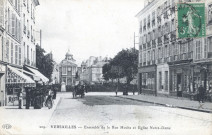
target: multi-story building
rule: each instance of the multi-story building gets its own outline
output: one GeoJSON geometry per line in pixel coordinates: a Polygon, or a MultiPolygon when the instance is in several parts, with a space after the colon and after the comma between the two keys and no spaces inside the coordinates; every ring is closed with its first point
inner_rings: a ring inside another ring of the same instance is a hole
{"type": "Polygon", "coordinates": [[[74,56],[70,53],[69,49],[65,56],[65,59],[62,60],[59,65],[60,81],[60,83],[65,83],[65,85],[74,85],[75,83],[75,78],[77,70],[77,66],[76,61],[73,57],[74,56]]]}
{"type": "Polygon", "coordinates": [[[21,31],[22,35],[22,40],[21,42],[23,46],[23,59],[24,65],[34,67],[36,67],[36,49],[35,42],[36,44],[35,36],[36,32],[40,33],[36,29],[35,12],[36,6],[40,5],[38,0],[23,0],[22,7],[22,11],[20,15],[21,15],[22,29],[21,31]]]}
{"type": "Polygon", "coordinates": [[[197,91],[197,89],[201,83],[205,87],[207,92],[211,89],[212,83],[211,74],[212,70],[211,66],[212,60],[211,54],[212,50],[211,25],[211,4],[210,0],[205,3],[206,15],[206,24],[207,28],[206,37],[198,38],[183,38],[185,39],[176,38],[176,11],[175,9],[176,3],[183,2],[182,0],[150,0],[145,7],[135,16],[138,18],[140,25],[139,55],[138,76],[138,87],[140,92],[145,93],[153,94],[157,95],[158,94],[178,96],[188,96],[197,91]]]}
{"type": "Polygon", "coordinates": [[[35,87],[35,81],[41,80],[45,82],[49,80],[39,72],[35,67],[35,60],[36,62],[35,54],[36,56],[35,47],[35,40],[33,37],[35,29],[34,30],[35,24],[35,19],[34,14],[36,6],[40,4],[38,0],[0,0],[0,44],[1,48],[0,57],[0,87],[0,99],[1,105],[18,105],[18,96],[17,98],[18,93],[23,92],[24,96],[26,86],[27,87],[35,87]],[[24,67],[24,65],[31,67],[33,67],[26,70],[24,67]],[[29,62],[28,64],[25,58],[29,58],[29,62]]]}
{"type": "Polygon", "coordinates": [[[90,56],[88,60],[85,61],[87,62],[82,62],[81,67],[81,76],[80,74],[81,78],[80,79],[88,83],[93,83],[91,82],[95,83],[93,82],[97,83],[100,83],[104,81],[103,77],[103,73],[102,69],[104,65],[104,64],[108,63],[108,59],[107,57],[103,59],[102,58],[101,56],[99,57],[90,56]]]}

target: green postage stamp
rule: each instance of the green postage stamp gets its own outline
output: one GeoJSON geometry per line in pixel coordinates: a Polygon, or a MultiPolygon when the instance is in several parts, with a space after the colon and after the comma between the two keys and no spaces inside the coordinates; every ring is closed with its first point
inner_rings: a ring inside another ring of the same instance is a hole
{"type": "Polygon", "coordinates": [[[205,16],[205,4],[203,3],[178,3],[176,9],[177,7],[177,16],[176,14],[177,20],[177,33],[176,33],[178,38],[191,38],[202,37],[206,36],[205,16]]]}

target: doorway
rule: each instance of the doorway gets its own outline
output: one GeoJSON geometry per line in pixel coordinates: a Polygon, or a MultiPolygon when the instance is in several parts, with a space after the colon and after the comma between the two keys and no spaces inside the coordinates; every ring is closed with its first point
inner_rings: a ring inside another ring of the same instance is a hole
{"type": "Polygon", "coordinates": [[[181,77],[182,75],[181,74],[177,74],[177,95],[178,97],[182,97],[182,90],[181,77]]]}

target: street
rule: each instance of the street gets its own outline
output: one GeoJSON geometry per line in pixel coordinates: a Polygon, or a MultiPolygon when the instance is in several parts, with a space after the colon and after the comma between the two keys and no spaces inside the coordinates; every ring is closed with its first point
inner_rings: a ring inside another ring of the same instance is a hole
{"type": "Polygon", "coordinates": [[[52,116],[45,128],[42,134],[48,134],[53,133],[58,134],[164,134],[194,134],[210,134],[211,130],[210,128],[212,124],[211,117],[212,115],[208,113],[199,112],[175,108],[171,108],[167,107],[157,106],[153,104],[144,103],[121,98],[110,95],[87,95],[83,98],[73,99],[70,93],[70,97],[67,96],[61,99],[52,116]]]}

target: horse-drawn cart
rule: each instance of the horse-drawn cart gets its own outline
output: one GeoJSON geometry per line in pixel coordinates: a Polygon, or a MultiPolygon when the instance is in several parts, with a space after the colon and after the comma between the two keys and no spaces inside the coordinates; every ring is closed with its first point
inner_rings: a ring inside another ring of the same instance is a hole
{"type": "Polygon", "coordinates": [[[73,98],[76,98],[78,94],[79,96],[80,94],[81,98],[83,98],[85,94],[84,93],[84,86],[79,84],[75,86],[73,90],[73,98]]]}

